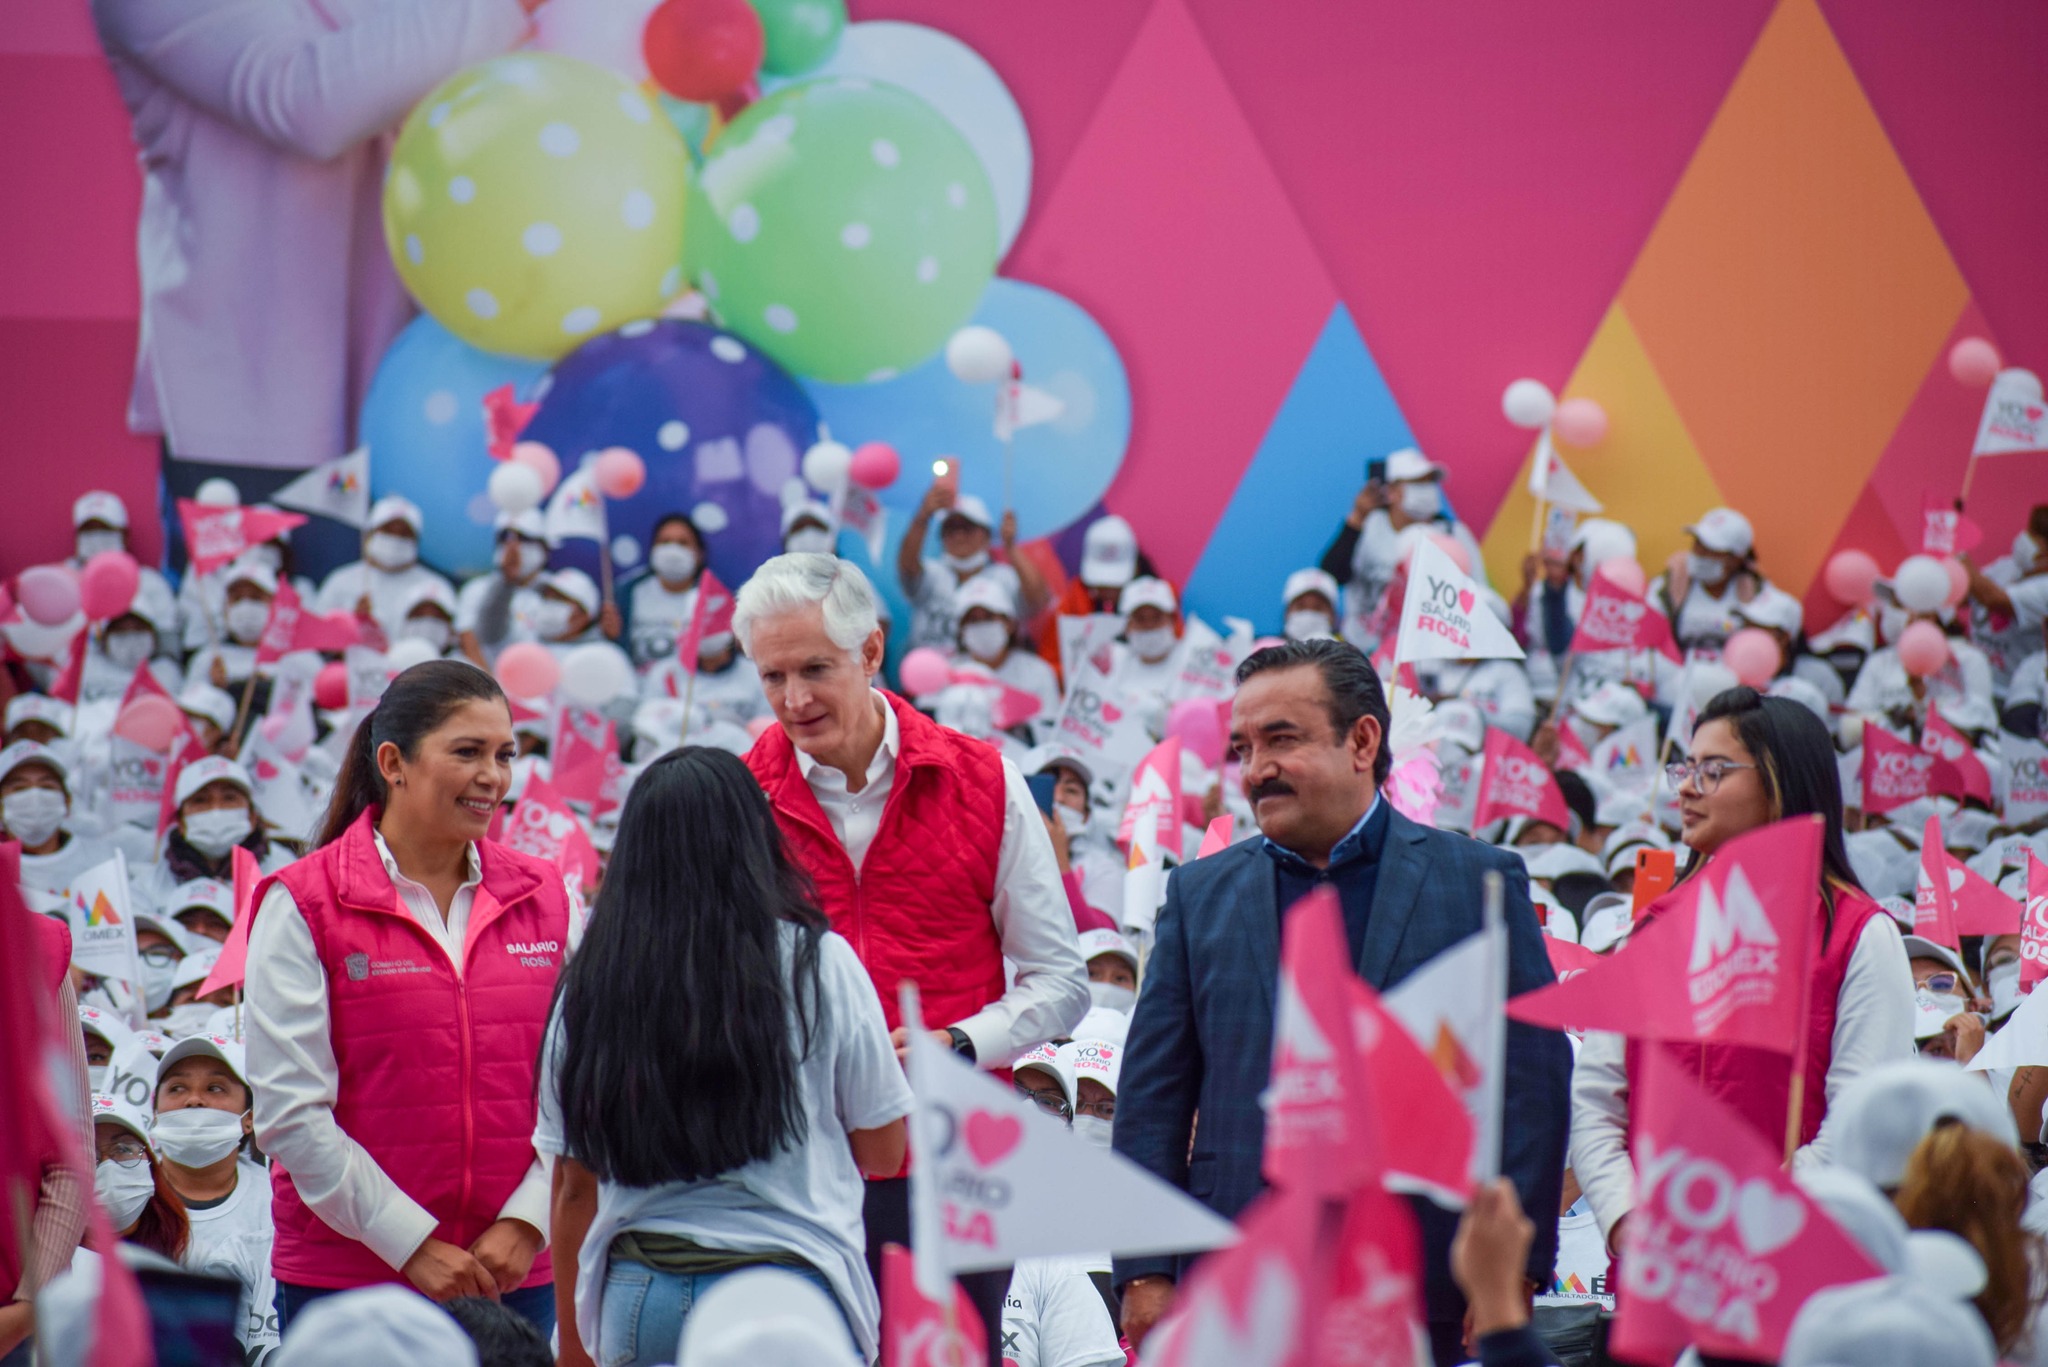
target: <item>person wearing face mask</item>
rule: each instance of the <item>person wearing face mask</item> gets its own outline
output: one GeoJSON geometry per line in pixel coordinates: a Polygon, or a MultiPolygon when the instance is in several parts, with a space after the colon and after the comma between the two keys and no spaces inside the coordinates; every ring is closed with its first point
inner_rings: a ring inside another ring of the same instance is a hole
{"type": "Polygon", "coordinates": [[[244,1045],[230,1038],[214,1035],[181,1039],[158,1063],[152,1132],[164,1177],[186,1207],[190,1234],[182,1265],[195,1272],[235,1279],[242,1287],[240,1325],[235,1333],[247,1363],[255,1364],[280,1341],[270,1265],[273,1238],[272,1191],[268,1172],[249,1147],[253,1131],[253,1091],[247,1082],[244,1045]]]}
{"type": "Polygon", "coordinates": [[[179,884],[164,905],[167,916],[192,940],[191,947],[198,947],[208,941],[225,945],[230,935],[234,917],[232,884],[204,877],[179,884]]]}
{"type": "Polygon", "coordinates": [[[1177,600],[1173,588],[1160,578],[1141,578],[1132,581],[1119,595],[1119,611],[1125,625],[1112,676],[1112,685],[1136,705],[1157,713],[1147,726],[1157,736],[1163,727],[1167,702],[1179,680],[1182,662],[1177,600]]]}
{"type": "Polygon", "coordinates": [[[175,695],[183,685],[184,675],[173,655],[159,652],[159,644],[168,619],[161,621],[154,617],[155,608],[139,589],[129,609],[93,631],[79,677],[78,699],[80,707],[89,711],[94,704],[116,703],[126,692],[138,669],[146,665],[164,690],[175,695]]]}
{"type": "Polygon", "coordinates": [[[125,1099],[96,1093],[91,1104],[96,1152],[95,1185],[98,1201],[120,1238],[175,1262],[182,1260],[190,1240],[189,1220],[180,1198],[164,1176],[143,1112],[125,1099]]]}
{"type": "Polygon", "coordinates": [[[547,572],[538,582],[539,601],[533,611],[531,626],[537,638],[559,656],[578,646],[602,639],[596,625],[602,606],[598,587],[583,571],[571,568],[547,572]]]}
{"type": "Polygon", "coordinates": [[[1973,983],[1959,953],[1916,934],[1903,936],[1914,988],[1916,1045],[1921,1055],[1950,1059],[1966,1065],[1981,1049],[1986,1039],[1986,1022],[1976,1009],[1979,1004],[1973,983]]]}
{"type": "Polygon", "coordinates": [[[909,646],[950,650],[954,643],[954,629],[960,613],[954,597],[963,585],[985,577],[1002,585],[1026,618],[1036,615],[1046,600],[1045,586],[1035,567],[1016,552],[1016,520],[1013,512],[1006,512],[1001,522],[1001,540],[1005,558],[999,562],[990,556],[997,525],[983,499],[958,492],[956,477],[936,478],[913,516],[898,547],[897,564],[899,579],[914,608],[909,646]],[[941,555],[935,558],[923,556],[929,526],[935,515],[939,520],[938,535],[941,555]]]}
{"type": "MultiPolygon", "coordinates": [[[[1537,700],[1554,702],[1593,573],[1608,560],[1637,558],[1637,539],[1626,525],[1604,518],[1585,518],[1575,526],[1561,558],[1546,552],[1540,578],[1535,577],[1535,557],[1524,563],[1524,588],[1511,605],[1511,624],[1526,652],[1525,667],[1537,700]]],[[[1572,692],[1627,674],[1648,678],[1655,652],[1616,652],[1584,655],[1573,660],[1572,692]]]]}
{"type": "Polygon", "coordinates": [[[501,512],[496,519],[497,549],[493,570],[467,581],[458,593],[455,624],[462,655],[485,669],[505,645],[539,639],[533,624],[540,605],[539,579],[547,567],[549,548],[543,516],[536,508],[514,515],[501,512]]]}
{"type": "Polygon", "coordinates": [[[1684,530],[1692,537],[1692,549],[1681,558],[1675,556],[1668,571],[1651,582],[1647,596],[1668,615],[1681,651],[1701,651],[1716,656],[1727,637],[1739,628],[1734,609],[1751,600],[1769,583],[1757,568],[1753,528],[1747,518],[1734,509],[1714,508],[1684,530]]]}
{"type": "Polygon", "coordinates": [[[1137,577],[1158,577],[1156,569],[1139,548],[1133,527],[1121,516],[1106,514],[1090,523],[1084,533],[1082,555],[1076,576],[1068,581],[1052,612],[1046,615],[1039,634],[1038,646],[1041,657],[1062,668],[1061,622],[1071,619],[1093,617],[1115,618],[1120,590],[1137,577]]]}
{"type": "Polygon", "coordinates": [[[163,855],[139,887],[151,905],[169,906],[179,886],[196,879],[209,879],[233,885],[232,851],[238,846],[250,851],[264,872],[274,871],[296,857],[284,844],[270,840],[254,803],[253,784],[246,770],[237,762],[217,755],[189,763],[180,771],[173,791],[174,823],[166,834],[163,855]]]}
{"type": "Polygon", "coordinates": [[[361,560],[342,565],[327,576],[312,603],[312,610],[323,614],[345,611],[374,620],[389,642],[397,640],[409,604],[423,585],[433,584],[452,595],[453,587],[446,578],[419,562],[423,517],[419,507],[401,496],[388,495],[372,504],[364,529],[361,560]]]}
{"type": "Polygon", "coordinates": [[[1292,573],[1285,582],[1282,595],[1284,612],[1283,639],[1294,641],[1336,637],[1338,621],[1337,610],[1340,594],[1336,579],[1319,568],[1303,568],[1292,573]]]}
{"type": "Polygon", "coordinates": [[[20,845],[21,886],[60,900],[67,898],[77,875],[113,857],[114,847],[106,841],[78,835],[62,828],[71,811],[70,766],[56,751],[31,741],[21,741],[0,750],[0,825],[4,825],[6,836],[20,845]]]}
{"type": "Polygon", "coordinates": [[[1442,481],[1447,469],[1411,447],[1396,451],[1386,458],[1383,478],[1366,483],[1320,563],[1321,569],[1346,587],[1342,637],[1369,652],[1379,643],[1373,619],[1402,559],[1401,532],[1416,526],[1451,535],[1465,546],[1479,582],[1486,583],[1484,563],[1470,529],[1448,517],[1442,494],[1442,481]]]}
{"type": "Polygon", "coordinates": [[[1918,727],[1932,707],[1955,728],[1966,733],[1993,730],[1998,724],[1992,670],[1985,653],[1963,637],[1951,611],[1910,614],[1887,608],[1896,613],[1886,626],[1886,644],[1869,654],[1847,694],[1844,705],[1846,711],[1895,727],[1918,727]],[[1923,677],[1909,674],[1898,659],[1897,642],[1905,627],[1916,621],[1931,621],[1944,630],[1950,657],[1938,671],[1923,677]]]}
{"type": "Polygon", "coordinates": [[[959,587],[953,599],[960,616],[953,663],[956,668],[984,671],[1002,683],[1038,698],[1040,709],[1035,721],[1048,723],[1060,707],[1061,692],[1056,672],[1044,659],[1017,644],[1017,606],[1008,586],[993,576],[977,575],[959,587]]]}
{"type": "Polygon", "coordinates": [[[235,990],[232,985],[220,987],[202,996],[200,990],[219,963],[220,946],[203,941],[178,962],[173,971],[168,1008],[153,1014],[148,1025],[174,1041],[208,1033],[218,1012],[235,1004],[235,990]]]}
{"type": "Polygon", "coordinates": [[[220,615],[222,637],[200,649],[191,657],[189,675],[237,696],[252,674],[271,675],[274,665],[256,666],[257,645],[268,622],[273,600],[280,584],[277,575],[268,565],[245,554],[221,571],[223,600],[220,615]]]}
{"type": "Polygon", "coordinates": [[[1080,935],[1080,944],[1089,975],[1091,1000],[1094,1007],[1129,1014],[1136,1004],[1139,967],[1137,950],[1125,936],[1115,930],[1089,930],[1080,935]]]}
{"type": "MultiPolygon", "coordinates": [[[[695,679],[686,679],[673,652],[642,675],[641,692],[642,699],[689,700],[693,713],[701,709],[703,725],[728,724],[744,730],[757,718],[770,715],[753,662],[741,653],[731,630],[706,634],[700,643],[695,679]]],[[[695,719],[690,724],[693,728],[701,723],[695,719]]]]}
{"type": "Polygon", "coordinates": [[[2038,648],[2043,627],[2048,624],[2048,503],[2032,507],[2025,526],[2015,534],[2009,553],[1979,567],[1967,552],[1958,556],[1969,576],[1968,600],[1972,639],[1984,650],[1990,662],[1999,696],[2004,696],[2014,672],[2022,660],[2038,648]]]}
{"type": "Polygon", "coordinates": [[[1103,912],[1114,923],[1121,917],[1127,858],[1115,845],[1112,834],[1091,822],[1090,791],[1094,774],[1080,757],[1054,743],[1039,746],[1018,763],[1026,776],[1053,775],[1054,783],[1050,821],[1060,829],[1054,839],[1055,853],[1062,858],[1062,873],[1079,876],[1081,899],[1086,906],[1103,912]]]}
{"type": "MultiPolygon", "coordinates": [[[[95,555],[108,550],[129,551],[130,518],[124,502],[114,493],[96,490],[80,496],[73,504],[74,554],[66,563],[76,571],[95,555]]],[[[177,627],[179,611],[175,594],[164,575],[138,557],[137,613],[160,634],[150,653],[174,654],[181,646],[177,627]]]]}
{"type": "Polygon", "coordinates": [[[60,700],[38,693],[21,693],[9,700],[4,713],[4,735],[0,735],[0,745],[11,745],[20,741],[30,741],[60,749],[69,742],[74,725],[75,709],[60,700]]]}
{"type": "Polygon", "coordinates": [[[224,748],[234,724],[237,711],[237,699],[200,678],[189,680],[176,696],[178,706],[202,746],[210,753],[218,753],[224,748]]]}
{"type": "Polygon", "coordinates": [[[443,583],[421,582],[406,598],[402,608],[400,625],[393,641],[417,640],[428,646],[436,656],[449,656],[455,645],[454,621],[456,602],[454,591],[443,583]]]}
{"type": "Polygon", "coordinates": [[[687,514],[677,512],[664,515],[654,526],[649,545],[646,570],[637,578],[628,581],[623,593],[627,647],[634,664],[643,670],[674,654],[677,638],[687,629],[695,610],[697,587],[706,562],[703,536],[687,514]]]}
{"type": "Polygon", "coordinates": [[[836,527],[829,509],[816,499],[802,499],[788,504],[783,508],[780,521],[782,542],[785,553],[836,554],[836,527]]]}
{"type": "MultiPolygon", "coordinates": [[[[137,949],[143,973],[139,987],[146,1014],[158,1017],[169,1009],[178,967],[194,946],[194,937],[173,919],[153,912],[138,909],[134,914],[137,949]]],[[[199,938],[197,944],[206,945],[209,941],[199,938]]]]}

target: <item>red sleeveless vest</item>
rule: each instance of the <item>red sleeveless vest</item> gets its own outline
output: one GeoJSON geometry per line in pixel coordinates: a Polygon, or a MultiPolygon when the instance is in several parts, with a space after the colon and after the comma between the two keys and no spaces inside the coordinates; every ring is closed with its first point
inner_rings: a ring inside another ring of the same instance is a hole
{"type": "MultiPolygon", "coordinates": [[[[331,1041],[341,1077],[334,1118],[396,1184],[439,1220],[432,1236],[466,1249],[495,1219],[532,1164],[536,1061],[567,939],[567,897],[560,874],[537,859],[489,842],[479,842],[482,872],[468,921],[462,978],[456,976],[443,950],[402,906],[373,844],[374,807],[338,840],[285,867],[257,888],[252,905],[259,908],[271,882],[283,882],[306,920],[328,981],[331,1041]]],[[[280,1281],[330,1289],[399,1281],[399,1275],[366,1246],[335,1231],[304,1205],[284,1167],[273,1163],[274,1273],[280,1281]]],[[[552,1264],[543,1250],[524,1285],[549,1284],[552,1264]]]]}
{"type": "Polygon", "coordinates": [[[802,773],[791,741],[779,727],[764,731],[745,759],[768,796],[791,856],[810,876],[834,929],[852,944],[875,985],[889,1027],[900,1025],[898,989],[905,978],[918,984],[924,1018],[935,1029],[966,1018],[1002,996],[1005,986],[1002,951],[991,913],[1005,808],[1005,786],[1000,754],[991,746],[937,725],[900,698],[884,693],[900,731],[894,778],[878,829],[858,874],[802,773]]]}

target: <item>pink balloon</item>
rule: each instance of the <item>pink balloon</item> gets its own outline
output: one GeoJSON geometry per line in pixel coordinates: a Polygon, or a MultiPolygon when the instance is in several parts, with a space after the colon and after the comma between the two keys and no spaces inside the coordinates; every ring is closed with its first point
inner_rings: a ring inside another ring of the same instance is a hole
{"type": "Polygon", "coordinates": [[[1642,566],[1634,560],[1622,556],[1601,562],[1594,571],[1638,597],[1646,592],[1647,576],[1642,566]]]}
{"type": "Polygon", "coordinates": [[[898,675],[906,695],[916,697],[940,691],[948,687],[951,681],[951,668],[947,657],[932,647],[920,647],[907,653],[899,664],[898,675]]]}
{"type": "Polygon", "coordinates": [[[118,714],[111,733],[158,753],[168,753],[174,738],[183,723],[183,714],[172,700],[159,694],[140,695],[118,714]]]}
{"type": "Polygon", "coordinates": [[[1430,538],[1433,544],[1447,555],[1458,567],[1461,572],[1468,575],[1472,573],[1473,565],[1470,553],[1462,542],[1447,534],[1432,531],[1430,538]]]}
{"type": "Polygon", "coordinates": [[[1781,661],[1780,649],[1776,640],[1760,628],[1745,628],[1731,635],[1723,647],[1722,663],[1735,674],[1739,682],[1752,688],[1760,689],[1768,685],[1778,671],[1781,661]]]}
{"type": "Polygon", "coordinates": [[[1947,664],[1950,652],[1946,636],[1937,625],[1929,621],[1916,621],[1908,625],[1901,634],[1896,645],[1897,656],[1901,665],[1910,676],[1923,677],[1936,673],[1947,664]]]}
{"type": "Polygon", "coordinates": [[[53,565],[42,565],[23,570],[17,581],[18,599],[25,615],[35,624],[51,627],[62,625],[78,613],[80,605],[80,591],[77,577],[65,568],[53,565]]]}
{"type": "Polygon", "coordinates": [[[349,674],[346,665],[340,662],[330,662],[322,667],[315,678],[313,691],[315,705],[319,708],[330,711],[343,709],[348,705],[349,674]]]}
{"type": "Polygon", "coordinates": [[[625,447],[612,447],[600,452],[595,461],[596,478],[599,488],[606,498],[617,500],[629,498],[638,492],[645,482],[646,474],[644,460],[635,452],[625,447]]]}
{"type": "Polygon", "coordinates": [[[1824,573],[1824,581],[1830,595],[1845,605],[1860,606],[1868,602],[1876,581],[1881,575],[1881,568],[1875,558],[1860,549],[1847,549],[1837,553],[1828,560],[1824,573]]]}
{"type": "Polygon", "coordinates": [[[544,698],[553,692],[560,679],[560,665],[553,653],[537,642],[522,642],[509,646],[498,655],[494,674],[510,696],[523,699],[544,698]]]}
{"type": "Polygon", "coordinates": [[[864,444],[854,449],[847,475],[853,484],[871,490],[880,490],[893,484],[900,474],[900,457],[893,447],[883,442],[876,441],[864,444]]]}
{"type": "Polygon", "coordinates": [[[88,560],[79,575],[80,604],[91,621],[104,622],[127,612],[134,599],[139,583],[139,569],[133,557],[122,550],[101,551],[88,560]]]}
{"type": "Polygon", "coordinates": [[[553,491],[560,479],[560,462],[553,450],[540,442],[523,441],[514,444],[509,460],[532,468],[540,477],[543,497],[553,491]]]}
{"type": "Polygon", "coordinates": [[[1940,562],[1949,577],[1949,593],[1944,606],[1953,607],[1961,603],[1968,593],[1969,587],[1969,572],[1958,559],[1952,556],[1942,558],[1940,562]]]}
{"type": "Polygon", "coordinates": [[[1569,445],[1580,448],[1593,448],[1603,441],[1608,431],[1608,417],[1601,405],[1593,399],[1580,397],[1566,400],[1558,405],[1553,421],[1553,431],[1557,438],[1569,445]]]}
{"type": "Polygon", "coordinates": [[[2004,365],[1996,347],[1987,339],[1980,337],[1968,337],[1958,341],[1949,351],[1948,364],[1952,377],[1960,383],[1973,388],[1988,388],[2004,365]]]}
{"type": "Polygon", "coordinates": [[[1222,761],[1224,740],[1221,721],[1214,701],[1209,699],[1189,699],[1174,703],[1169,711],[1164,730],[1165,737],[1180,736],[1186,749],[1210,769],[1218,768],[1222,761]]]}

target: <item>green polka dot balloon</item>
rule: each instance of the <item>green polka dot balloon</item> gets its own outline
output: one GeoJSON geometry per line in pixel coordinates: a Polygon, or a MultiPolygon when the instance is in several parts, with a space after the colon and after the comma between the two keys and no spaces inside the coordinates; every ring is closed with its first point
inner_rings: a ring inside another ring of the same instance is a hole
{"type": "Polygon", "coordinates": [[[764,34],[763,71],[773,76],[795,76],[815,69],[829,59],[837,48],[847,21],[845,0],[749,0],[762,22],[764,34]]]}
{"type": "Polygon", "coordinates": [[[828,77],[792,84],[747,107],[710,145],[692,193],[686,266],[723,325],[796,374],[838,384],[887,379],[927,359],[969,320],[997,265],[998,229],[992,190],[978,157],[949,121],[916,96],[900,88],[864,79],[828,77]]]}
{"type": "Polygon", "coordinates": [[[615,73],[571,58],[531,52],[504,56],[464,70],[425,97],[402,126],[386,179],[382,208],[387,244],[400,276],[422,307],[453,334],[488,352],[552,360],[623,322],[656,314],[681,287],[682,235],[692,159],[672,124],[649,96],[615,73]]]}

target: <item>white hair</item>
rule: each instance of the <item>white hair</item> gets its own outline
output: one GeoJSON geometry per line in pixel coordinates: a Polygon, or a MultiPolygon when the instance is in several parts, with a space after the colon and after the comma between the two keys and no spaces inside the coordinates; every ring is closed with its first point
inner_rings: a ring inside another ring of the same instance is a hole
{"type": "Polygon", "coordinates": [[[786,553],[766,561],[738,591],[731,628],[743,651],[751,656],[752,629],[757,621],[816,603],[821,607],[827,636],[840,648],[856,653],[880,625],[875,589],[857,565],[827,553],[786,553]]]}

